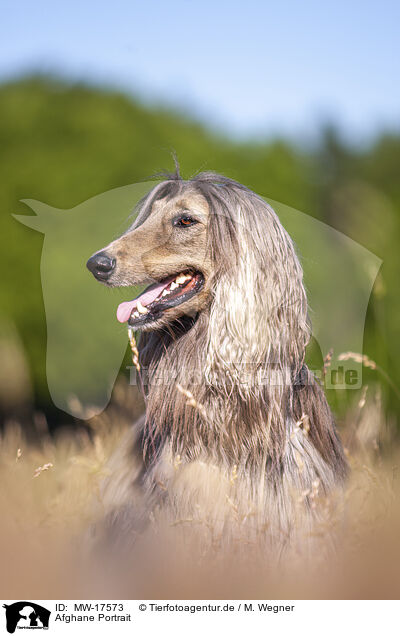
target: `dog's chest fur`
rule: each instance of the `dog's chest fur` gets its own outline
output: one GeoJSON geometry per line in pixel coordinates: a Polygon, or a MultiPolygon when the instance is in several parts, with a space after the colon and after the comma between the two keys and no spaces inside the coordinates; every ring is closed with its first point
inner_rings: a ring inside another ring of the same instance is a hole
{"type": "Polygon", "coordinates": [[[281,474],[278,481],[263,470],[253,473],[240,465],[223,465],[206,456],[188,462],[172,452],[171,445],[166,444],[158,459],[149,471],[143,472],[139,447],[142,423],[132,428],[110,464],[110,476],[102,492],[103,505],[109,512],[109,518],[119,534],[123,526],[126,533],[136,536],[155,520],[159,528],[196,533],[205,544],[220,542],[226,544],[241,541],[266,544],[271,547],[292,545],[314,534],[319,524],[323,523],[326,506],[325,494],[334,488],[335,478],[333,471],[319,455],[302,431],[294,427],[288,438],[281,474]]]}

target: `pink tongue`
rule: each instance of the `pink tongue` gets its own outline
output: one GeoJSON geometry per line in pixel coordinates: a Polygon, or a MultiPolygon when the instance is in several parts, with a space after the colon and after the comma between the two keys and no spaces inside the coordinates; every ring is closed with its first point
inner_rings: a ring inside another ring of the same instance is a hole
{"type": "Polygon", "coordinates": [[[117,318],[119,322],[123,323],[128,321],[133,310],[137,307],[137,302],[140,301],[143,306],[147,306],[157,298],[160,294],[175,278],[175,276],[171,276],[170,278],[166,279],[162,282],[153,284],[144,292],[135,299],[131,301],[124,302],[119,305],[117,309],[117,318]]]}

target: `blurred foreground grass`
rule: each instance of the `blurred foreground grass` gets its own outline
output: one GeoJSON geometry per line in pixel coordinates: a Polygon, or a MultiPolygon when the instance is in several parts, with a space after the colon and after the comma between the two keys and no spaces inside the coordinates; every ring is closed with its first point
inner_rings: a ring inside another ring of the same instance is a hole
{"type": "MultiPolygon", "coordinates": [[[[311,563],[302,561],[301,556],[294,562],[273,566],[257,552],[257,547],[243,542],[228,554],[208,553],[204,555],[182,543],[178,530],[174,549],[163,551],[161,537],[155,551],[131,560],[127,554],[122,563],[88,559],[84,540],[85,531],[92,520],[92,501],[101,499],[99,485],[107,470],[107,460],[123,433],[143,407],[136,391],[121,380],[115,389],[112,402],[106,412],[90,420],[90,430],[61,430],[54,436],[48,435],[44,418],[37,418],[35,425],[40,434],[41,444],[28,444],[17,422],[9,422],[1,440],[0,451],[0,502],[3,520],[0,532],[0,557],[3,573],[1,595],[5,598],[251,598],[293,599],[304,598],[400,598],[400,547],[398,539],[400,527],[400,483],[399,478],[400,444],[392,427],[385,418],[378,384],[365,388],[339,424],[351,467],[351,476],[347,485],[344,529],[340,531],[337,552],[327,559],[317,556],[311,563]]],[[[245,520],[242,534],[246,536],[245,520]]]]}

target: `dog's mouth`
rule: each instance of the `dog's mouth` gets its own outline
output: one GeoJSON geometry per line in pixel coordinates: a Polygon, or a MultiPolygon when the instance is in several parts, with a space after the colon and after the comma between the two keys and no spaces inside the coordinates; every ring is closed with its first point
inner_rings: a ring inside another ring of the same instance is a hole
{"type": "Polygon", "coordinates": [[[124,302],[119,305],[117,311],[117,318],[119,322],[123,323],[127,322],[130,327],[139,328],[159,319],[166,310],[182,304],[197,294],[204,287],[204,278],[202,274],[197,271],[186,270],[177,274],[164,279],[147,287],[145,291],[132,301],[124,302]]]}

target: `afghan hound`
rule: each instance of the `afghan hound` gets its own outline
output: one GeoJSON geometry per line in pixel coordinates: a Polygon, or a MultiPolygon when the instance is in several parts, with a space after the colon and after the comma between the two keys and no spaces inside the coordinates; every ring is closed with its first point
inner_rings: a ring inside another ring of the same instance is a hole
{"type": "Polygon", "coordinates": [[[110,462],[110,475],[102,492],[108,511],[105,527],[118,535],[138,536],[156,510],[165,510],[171,519],[207,520],[224,536],[235,534],[235,524],[251,538],[261,537],[272,543],[290,542],[294,534],[312,532],[318,513],[320,497],[340,489],[347,472],[346,460],[323,389],[304,363],[305,349],[310,337],[302,269],[292,241],[271,207],[259,196],[240,183],[212,172],[204,172],[187,181],[176,172],[154,187],[138,205],[136,220],[126,233],[90,258],[87,266],[98,280],[110,286],[150,285],[138,298],[119,305],[116,318],[140,335],[137,366],[144,386],[146,413],[129,434],[110,462]]]}

